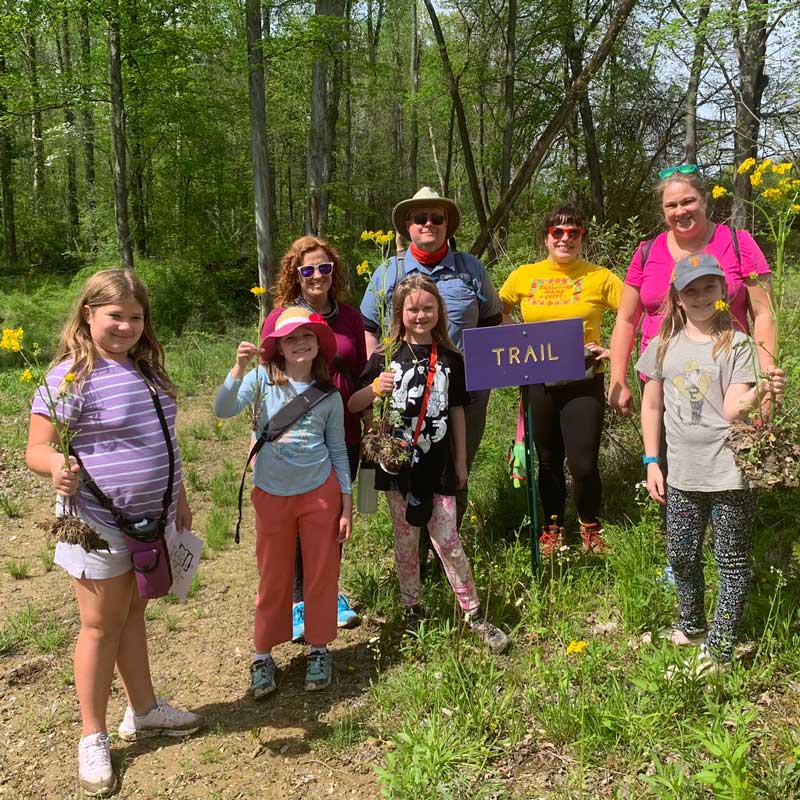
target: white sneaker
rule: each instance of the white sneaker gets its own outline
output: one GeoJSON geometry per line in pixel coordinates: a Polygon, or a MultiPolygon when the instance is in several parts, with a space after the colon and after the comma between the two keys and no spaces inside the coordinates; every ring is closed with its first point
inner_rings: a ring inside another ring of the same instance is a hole
{"type": "Polygon", "coordinates": [[[130,705],[126,709],[123,720],[118,729],[120,738],[127,741],[131,741],[142,738],[160,735],[176,736],[176,737],[189,735],[197,731],[204,724],[201,715],[174,707],[161,698],[156,698],[156,706],[144,715],[135,714],[130,705]]]}
{"type": "Polygon", "coordinates": [[[89,794],[93,796],[106,796],[115,790],[117,781],[111,763],[109,739],[106,731],[91,734],[80,739],[78,751],[79,765],[79,782],[82,788],[89,794]]]}

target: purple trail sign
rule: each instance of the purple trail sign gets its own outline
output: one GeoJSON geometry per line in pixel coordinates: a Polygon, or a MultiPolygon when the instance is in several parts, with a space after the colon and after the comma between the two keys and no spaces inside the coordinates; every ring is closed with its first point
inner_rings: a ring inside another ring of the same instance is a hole
{"type": "Polygon", "coordinates": [[[463,336],[467,390],[474,391],[485,389],[579,379],[585,375],[584,354],[583,319],[576,318],[556,321],[498,326],[465,330],[463,336]]]}

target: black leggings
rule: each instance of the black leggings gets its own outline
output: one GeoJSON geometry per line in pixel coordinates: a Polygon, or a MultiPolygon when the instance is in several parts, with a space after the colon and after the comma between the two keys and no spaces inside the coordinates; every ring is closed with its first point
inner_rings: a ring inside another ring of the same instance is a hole
{"type": "MultiPolygon", "coordinates": [[[[303,601],[303,566],[301,544],[298,536],[297,541],[294,585],[293,592],[293,603],[298,603],[303,601]]],[[[360,453],[360,444],[358,445],[348,445],[347,448],[351,481],[354,481],[358,470],[360,453]]],[[[340,545],[340,558],[342,551],[342,545],[340,545]]]]}
{"type": "Polygon", "coordinates": [[[605,410],[604,377],[600,374],[591,379],[552,387],[539,384],[528,386],[528,395],[533,414],[533,436],[539,462],[538,486],[544,513],[544,525],[550,524],[554,517],[558,525],[563,526],[566,497],[565,457],[573,480],[574,498],[580,521],[593,522],[597,520],[601,502],[602,488],[598,464],[599,450],[605,410]]]}

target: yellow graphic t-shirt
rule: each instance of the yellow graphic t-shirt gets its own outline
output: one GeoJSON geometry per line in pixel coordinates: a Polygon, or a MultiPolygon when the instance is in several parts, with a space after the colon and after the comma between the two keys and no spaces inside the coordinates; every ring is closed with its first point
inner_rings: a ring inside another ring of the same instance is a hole
{"type": "Polygon", "coordinates": [[[581,318],[584,322],[584,343],[600,342],[602,313],[607,309],[616,312],[619,304],[623,285],[621,279],[604,267],[577,260],[565,265],[558,265],[548,259],[534,264],[524,264],[510,274],[499,292],[501,299],[510,306],[520,306],[524,322],[540,322],[571,318],[581,318]]]}

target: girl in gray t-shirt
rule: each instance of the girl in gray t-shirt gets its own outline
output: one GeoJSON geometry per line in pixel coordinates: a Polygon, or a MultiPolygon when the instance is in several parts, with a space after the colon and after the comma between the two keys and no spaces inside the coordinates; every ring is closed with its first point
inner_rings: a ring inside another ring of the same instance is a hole
{"type": "Polygon", "coordinates": [[[697,665],[700,670],[731,661],[743,613],[749,578],[748,560],[755,504],[753,493],[736,465],[731,451],[723,445],[732,422],[751,413],[768,396],[778,401],[785,385],[784,371],[773,367],[759,380],[754,361],[755,344],[746,334],[735,330],[727,304],[725,277],[717,261],[710,255],[702,254],[677,261],[667,301],[668,307],[658,337],[652,340],[635,366],[646,377],[641,414],[648,490],[652,498],[666,507],[667,554],[675,577],[680,609],[680,622],[669,638],[678,644],[703,644],[697,665]],[[702,554],[704,533],[710,517],[714,535],[714,550],[719,572],[719,593],[713,628],[706,640],[702,554]],[[669,473],[665,483],[658,457],[662,415],[666,432],[669,473]]]}

